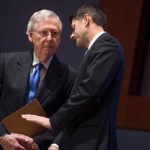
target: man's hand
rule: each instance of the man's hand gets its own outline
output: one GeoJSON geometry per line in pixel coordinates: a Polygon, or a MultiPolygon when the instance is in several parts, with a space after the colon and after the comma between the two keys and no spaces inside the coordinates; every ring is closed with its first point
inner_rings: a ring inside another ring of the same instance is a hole
{"type": "Polygon", "coordinates": [[[22,118],[28,121],[33,122],[46,128],[51,129],[52,128],[50,123],[49,118],[44,117],[35,115],[25,114],[26,115],[22,115],[22,118]]]}
{"type": "Polygon", "coordinates": [[[16,138],[20,144],[24,147],[29,150],[37,150],[38,149],[38,145],[35,143],[33,139],[25,135],[14,133],[13,134],[15,137],[16,135],[16,138]]]}
{"type": "Polygon", "coordinates": [[[8,134],[3,137],[0,142],[1,146],[2,146],[3,150],[33,150],[33,146],[34,142],[33,139],[25,135],[14,133],[10,134],[8,134]]]}

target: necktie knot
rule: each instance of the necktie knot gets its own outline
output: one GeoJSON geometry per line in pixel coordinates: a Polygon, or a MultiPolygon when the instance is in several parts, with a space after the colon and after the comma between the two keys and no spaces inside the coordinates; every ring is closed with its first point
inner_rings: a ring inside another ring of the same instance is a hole
{"type": "Polygon", "coordinates": [[[37,69],[41,70],[43,66],[43,64],[42,63],[38,63],[36,67],[37,69]]]}

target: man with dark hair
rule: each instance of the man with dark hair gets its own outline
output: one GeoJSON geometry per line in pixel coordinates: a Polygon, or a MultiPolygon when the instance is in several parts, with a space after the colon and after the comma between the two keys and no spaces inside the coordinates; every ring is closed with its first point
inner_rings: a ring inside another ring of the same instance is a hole
{"type": "MultiPolygon", "coordinates": [[[[78,68],[78,72],[69,97],[67,103],[61,106],[61,107],[50,119],[43,117],[31,115],[26,115],[22,117],[28,120],[39,124],[50,129],[63,130],[55,141],[59,146],[61,150],[117,150],[116,129],[116,114],[121,87],[124,69],[124,58],[123,54],[122,49],[118,41],[112,36],[104,30],[106,23],[106,17],[100,7],[94,4],[90,3],[84,5],[77,10],[70,18],[71,25],[72,29],[71,39],[76,41],[76,46],[83,48],[87,48],[87,52],[85,55],[83,60],[78,68]]],[[[48,150],[57,150],[56,145],[51,145],[48,150]]]]}

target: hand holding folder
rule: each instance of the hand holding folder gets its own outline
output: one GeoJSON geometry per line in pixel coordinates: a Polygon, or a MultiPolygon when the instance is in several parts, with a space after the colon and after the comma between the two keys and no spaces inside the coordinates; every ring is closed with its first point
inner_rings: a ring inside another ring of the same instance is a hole
{"type": "Polygon", "coordinates": [[[18,133],[23,134],[28,136],[33,137],[42,132],[46,130],[47,129],[43,127],[34,123],[26,121],[25,119],[22,119],[21,115],[24,114],[32,114],[41,116],[46,117],[46,115],[38,100],[33,100],[33,101],[27,104],[19,109],[15,112],[11,114],[2,120],[2,122],[6,128],[9,133],[18,133]]]}

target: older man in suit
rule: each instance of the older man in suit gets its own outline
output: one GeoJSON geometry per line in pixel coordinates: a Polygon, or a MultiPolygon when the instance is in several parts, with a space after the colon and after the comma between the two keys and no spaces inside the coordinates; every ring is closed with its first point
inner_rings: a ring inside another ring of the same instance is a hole
{"type": "MultiPolygon", "coordinates": [[[[0,118],[1,120],[35,98],[38,99],[43,108],[48,116],[51,117],[66,100],[71,86],[75,76],[75,70],[72,68],[59,61],[55,53],[59,45],[62,31],[62,23],[59,17],[53,11],[47,10],[42,10],[33,14],[29,20],[27,28],[27,33],[29,41],[33,44],[33,51],[22,52],[4,53],[0,54],[0,118]],[[30,74],[34,71],[36,67],[40,62],[43,66],[40,71],[40,78],[38,82],[38,86],[35,95],[32,95],[31,99],[29,99],[30,95],[30,74]]],[[[33,138],[33,139],[24,135],[16,134],[15,133],[9,134],[6,130],[2,123],[0,123],[0,141],[1,149],[7,150],[14,149],[18,150],[33,149],[33,143],[35,148],[38,148],[42,150],[47,150],[50,140],[51,142],[58,133],[53,131],[49,132],[46,132],[33,138]],[[35,143],[37,144],[35,147],[35,143]]]]}
{"type": "MultiPolygon", "coordinates": [[[[71,39],[75,40],[78,47],[87,48],[88,51],[85,56],[78,69],[78,72],[69,97],[67,103],[61,106],[61,107],[50,119],[34,115],[25,115],[23,116],[26,120],[31,121],[44,126],[45,127],[51,129],[63,130],[55,141],[59,145],[61,150],[117,150],[116,127],[115,120],[116,122],[116,114],[120,92],[124,69],[124,58],[122,49],[118,41],[112,36],[104,30],[106,23],[106,17],[100,7],[92,3],[88,3],[80,7],[74,14],[70,16],[71,25],[72,29],[71,39]]],[[[48,150],[57,150],[58,146],[54,145],[51,145],[48,150]]]]}

